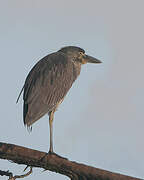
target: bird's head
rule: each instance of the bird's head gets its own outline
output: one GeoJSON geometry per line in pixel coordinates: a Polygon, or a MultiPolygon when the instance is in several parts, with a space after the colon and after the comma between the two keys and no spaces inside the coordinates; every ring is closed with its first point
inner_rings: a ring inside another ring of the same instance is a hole
{"type": "Polygon", "coordinates": [[[65,54],[72,60],[77,63],[83,64],[90,63],[101,63],[101,61],[93,57],[86,54],[85,53],[85,52],[82,48],[74,46],[66,46],[68,47],[64,47],[59,50],[59,52],[61,52],[65,54]]]}

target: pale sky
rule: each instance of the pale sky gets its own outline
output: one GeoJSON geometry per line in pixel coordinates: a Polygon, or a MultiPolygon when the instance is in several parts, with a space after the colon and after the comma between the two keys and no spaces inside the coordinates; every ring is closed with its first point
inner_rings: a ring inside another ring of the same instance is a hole
{"type": "MultiPolygon", "coordinates": [[[[144,178],[143,164],[144,160],[144,143],[143,139],[144,135],[144,94],[144,85],[143,81],[144,73],[143,66],[144,68],[144,19],[144,0],[138,0],[77,0],[70,1],[64,0],[59,1],[39,0],[27,0],[23,1],[13,0],[14,1],[5,0],[1,2],[0,11],[0,65],[1,69],[0,73],[1,91],[0,95],[1,103],[1,112],[0,141],[19,145],[47,152],[49,148],[49,137],[48,116],[46,115],[33,125],[33,131],[29,134],[23,124],[22,105],[22,97],[17,105],[15,102],[27,75],[30,70],[39,59],[48,54],[58,50],[62,47],[68,45],[75,45],[85,49],[86,53],[99,59],[104,63],[97,65],[89,64],[83,65],[81,75],[75,83],[55,114],[54,125],[54,151],[60,155],[64,156],[71,160],[107,170],[141,178],[144,178]]],[[[46,179],[57,180],[68,180],[67,177],[48,171],[42,173],[42,169],[34,168],[33,174],[25,179],[30,180],[46,179]]],[[[0,159],[0,170],[8,170],[16,174],[23,174],[24,165],[18,165],[0,159]]],[[[8,177],[0,177],[4,180],[8,177]]]]}

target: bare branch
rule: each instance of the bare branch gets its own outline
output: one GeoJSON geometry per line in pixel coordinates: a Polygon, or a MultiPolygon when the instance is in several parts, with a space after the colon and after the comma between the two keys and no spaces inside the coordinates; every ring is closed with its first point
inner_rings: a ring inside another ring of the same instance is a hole
{"type": "Polygon", "coordinates": [[[8,171],[4,171],[0,170],[0,174],[1,176],[5,176],[12,177],[14,175],[12,173],[8,171]]]}
{"type": "Polygon", "coordinates": [[[138,178],[130,177],[125,175],[114,173],[104,170],[96,168],[82,164],[75,162],[69,161],[68,159],[58,156],[60,155],[54,154],[47,154],[44,152],[42,152],[35,150],[19,146],[11,144],[1,143],[0,141],[0,158],[10,160],[18,164],[24,164],[28,166],[44,168],[46,170],[48,170],[56,172],[67,176],[72,180],[139,180],[138,178]]]}
{"type": "Polygon", "coordinates": [[[29,172],[25,173],[27,174],[19,175],[12,176],[8,179],[10,180],[14,180],[18,179],[23,178],[30,175],[32,172],[32,168],[31,166],[29,172]]]}

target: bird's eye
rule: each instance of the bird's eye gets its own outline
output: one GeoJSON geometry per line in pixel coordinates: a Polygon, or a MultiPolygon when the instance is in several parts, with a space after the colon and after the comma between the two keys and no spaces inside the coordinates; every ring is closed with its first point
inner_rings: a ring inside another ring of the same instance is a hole
{"type": "Polygon", "coordinates": [[[79,55],[82,56],[85,54],[83,52],[79,52],[79,55]]]}

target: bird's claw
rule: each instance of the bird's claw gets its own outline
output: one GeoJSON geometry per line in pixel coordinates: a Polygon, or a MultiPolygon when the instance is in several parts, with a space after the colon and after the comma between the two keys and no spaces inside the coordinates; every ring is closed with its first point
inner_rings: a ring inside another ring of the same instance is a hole
{"type": "Polygon", "coordinates": [[[53,152],[49,151],[48,154],[49,155],[51,156],[52,155],[56,156],[60,158],[62,158],[68,160],[68,159],[57,154],[53,152]]]}

